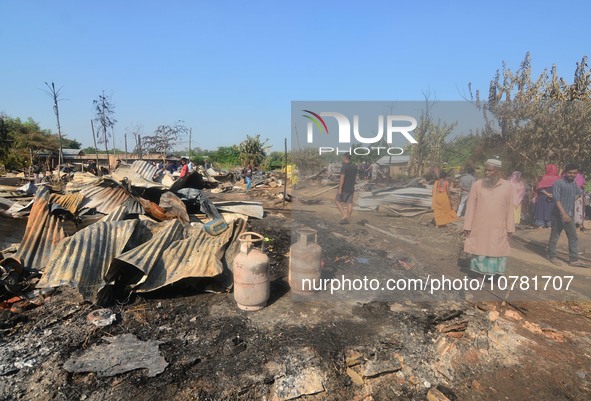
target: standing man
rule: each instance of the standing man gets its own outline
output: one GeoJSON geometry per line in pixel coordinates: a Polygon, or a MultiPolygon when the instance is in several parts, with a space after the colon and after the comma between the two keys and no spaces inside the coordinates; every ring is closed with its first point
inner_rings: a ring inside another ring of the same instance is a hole
{"type": "Polygon", "coordinates": [[[464,174],[460,179],[460,202],[457,211],[458,218],[464,215],[466,204],[469,197],[470,191],[473,184],[476,180],[474,173],[475,173],[474,168],[470,167],[467,170],[467,174],[464,174]]]}
{"type": "Polygon", "coordinates": [[[501,178],[501,161],[496,159],[488,159],[485,165],[485,178],[476,181],[472,186],[467,203],[464,225],[464,230],[466,237],[464,251],[473,255],[470,264],[470,269],[475,272],[488,275],[504,274],[506,269],[506,260],[510,253],[509,239],[515,231],[511,183],[501,178]]]}
{"type": "Polygon", "coordinates": [[[578,267],[586,267],[582,262],[578,260],[578,238],[574,219],[575,201],[582,195],[582,191],[575,182],[575,178],[579,171],[577,165],[570,163],[565,166],[566,175],[562,179],[556,180],[552,186],[552,193],[555,204],[551,217],[551,232],[548,245],[548,257],[551,262],[556,265],[561,265],[562,263],[556,256],[556,246],[559,238],[563,230],[565,231],[568,239],[570,265],[578,267]]]}
{"type": "Polygon", "coordinates": [[[338,191],[336,197],[336,205],[342,217],[340,224],[349,224],[352,212],[353,200],[357,172],[355,166],[352,165],[351,160],[351,154],[344,154],[342,160],[342,165],[340,173],[340,179],[338,191]]]}

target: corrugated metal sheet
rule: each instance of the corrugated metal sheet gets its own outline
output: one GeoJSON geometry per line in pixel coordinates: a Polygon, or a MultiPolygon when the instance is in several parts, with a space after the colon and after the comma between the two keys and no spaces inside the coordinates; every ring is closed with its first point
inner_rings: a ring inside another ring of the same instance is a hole
{"type": "Polygon", "coordinates": [[[141,204],[140,204],[136,198],[130,197],[125,204],[126,208],[127,206],[128,214],[130,214],[141,215],[145,213],[144,209],[141,204]]]}
{"type": "Polygon", "coordinates": [[[83,173],[78,172],[75,173],[71,182],[66,185],[66,190],[71,191],[78,190],[84,187],[91,185],[95,185],[101,182],[101,178],[87,172],[83,173]]]}
{"type": "Polygon", "coordinates": [[[81,204],[84,199],[84,195],[80,193],[68,193],[63,195],[56,193],[51,193],[49,199],[50,203],[57,203],[63,208],[69,211],[70,213],[75,214],[78,209],[79,205],[81,204]]]}
{"type": "Polygon", "coordinates": [[[104,280],[105,274],[114,258],[122,253],[138,224],[138,219],[113,222],[98,222],[82,230],[63,241],[57,246],[37,285],[38,288],[56,287],[64,285],[70,285],[76,287],[86,300],[102,304],[107,297],[106,288],[107,284],[104,280]]]}
{"type": "Polygon", "coordinates": [[[120,206],[109,214],[102,218],[101,221],[107,222],[112,221],[123,221],[128,214],[127,207],[126,205],[120,205],[120,206]]]}
{"type": "Polygon", "coordinates": [[[125,203],[119,206],[114,210],[102,219],[102,221],[120,221],[125,219],[129,215],[139,215],[144,214],[144,210],[140,203],[134,198],[130,197],[125,203]]]}
{"type": "Polygon", "coordinates": [[[141,160],[135,160],[131,166],[132,170],[133,170],[139,174],[147,180],[152,181],[153,178],[158,168],[150,162],[145,161],[141,160]]]}
{"type": "Polygon", "coordinates": [[[128,181],[132,186],[142,188],[161,188],[165,187],[161,184],[145,178],[137,172],[133,170],[131,166],[121,165],[117,170],[113,171],[110,176],[115,180],[119,182],[128,181]]]}
{"type": "Polygon", "coordinates": [[[145,281],[134,290],[137,292],[146,292],[153,291],[186,278],[199,277],[212,277],[221,274],[224,270],[224,264],[227,263],[224,259],[225,250],[235,241],[240,232],[244,230],[245,222],[240,219],[233,222],[230,229],[218,236],[210,236],[201,228],[192,227],[189,231],[188,238],[175,241],[163,252],[161,257],[150,271],[145,281]]]}
{"type": "Polygon", "coordinates": [[[430,208],[432,200],[431,199],[432,192],[430,189],[418,188],[409,188],[411,187],[381,192],[373,195],[369,194],[369,196],[361,195],[358,200],[358,205],[361,207],[367,207],[374,208],[380,205],[400,205],[406,207],[419,207],[430,208]]]}
{"type": "Polygon", "coordinates": [[[160,259],[163,253],[170,245],[174,241],[180,240],[184,238],[184,226],[179,221],[175,219],[158,224],[159,230],[152,239],[117,257],[106,275],[106,280],[110,281],[120,274],[123,274],[126,278],[127,284],[133,284],[138,285],[145,281],[148,275],[154,266],[160,259]],[[129,271],[130,266],[132,271],[129,271]]]}
{"type": "Polygon", "coordinates": [[[42,186],[36,194],[32,208],[29,216],[24,235],[22,239],[17,253],[13,256],[0,263],[10,264],[10,259],[26,269],[43,269],[49,260],[51,255],[56,247],[66,236],[62,221],[57,217],[50,213],[50,190],[42,186]]]}
{"type": "Polygon", "coordinates": [[[80,193],[84,195],[86,199],[81,203],[80,208],[96,208],[97,211],[104,214],[109,214],[132,197],[127,190],[112,180],[105,179],[98,185],[88,186],[81,189],[80,193]]]}
{"type": "Polygon", "coordinates": [[[149,292],[174,283],[186,278],[216,276],[224,272],[237,252],[237,237],[244,229],[246,224],[244,220],[238,219],[231,222],[231,228],[218,236],[211,236],[205,233],[201,227],[192,227],[185,239],[183,225],[176,220],[162,223],[156,226],[155,234],[152,239],[126,252],[122,253],[138,236],[138,228],[147,229],[140,220],[129,220],[114,222],[99,222],[80,231],[71,237],[65,239],[56,247],[36,287],[44,288],[68,285],[76,287],[86,300],[100,304],[107,301],[113,280],[123,277],[128,281],[118,284],[140,283],[134,291],[141,292],[149,292]]]}

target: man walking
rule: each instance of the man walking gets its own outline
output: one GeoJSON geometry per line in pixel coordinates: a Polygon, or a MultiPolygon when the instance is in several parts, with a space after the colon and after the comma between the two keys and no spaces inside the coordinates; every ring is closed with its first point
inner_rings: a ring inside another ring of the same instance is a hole
{"type": "Polygon", "coordinates": [[[340,173],[340,179],[339,186],[335,201],[342,218],[339,224],[349,224],[352,212],[353,200],[357,170],[352,164],[350,154],[344,154],[342,160],[343,161],[340,173]]]}
{"type": "Polygon", "coordinates": [[[552,187],[552,193],[555,204],[551,217],[551,232],[548,245],[548,257],[551,262],[556,265],[561,265],[562,263],[556,256],[556,246],[563,229],[566,233],[568,241],[570,265],[578,267],[586,267],[582,262],[578,260],[578,238],[574,219],[575,201],[582,195],[582,191],[574,180],[579,171],[577,165],[568,163],[565,167],[566,175],[561,179],[555,181],[552,187]]]}
{"type": "Polygon", "coordinates": [[[467,174],[464,174],[460,179],[460,202],[457,211],[458,218],[464,215],[466,205],[472,185],[476,180],[474,173],[475,173],[474,168],[470,167],[467,170],[467,174]]]}
{"type": "Polygon", "coordinates": [[[473,255],[470,265],[470,269],[475,272],[488,275],[504,274],[506,269],[506,260],[510,253],[509,239],[515,231],[511,183],[501,178],[501,161],[496,159],[488,159],[485,165],[485,178],[476,181],[472,186],[467,203],[464,225],[464,231],[467,237],[465,241],[464,251],[473,255]]]}

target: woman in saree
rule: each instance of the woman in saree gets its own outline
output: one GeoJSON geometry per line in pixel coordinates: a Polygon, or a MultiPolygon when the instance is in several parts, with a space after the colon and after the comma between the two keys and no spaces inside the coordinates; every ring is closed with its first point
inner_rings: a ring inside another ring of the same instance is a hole
{"type": "Polygon", "coordinates": [[[534,226],[537,226],[541,228],[547,228],[551,226],[551,217],[554,206],[554,202],[552,192],[552,185],[560,178],[558,174],[558,167],[554,164],[548,164],[546,167],[546,173],[540,180],[537,185],[536,190],[537,195],[534,210],[534,226]]]}
{"type": "Polygon", "coordinates": [[[449,190],[450,185],[447,179],[447,173],[441,172],[438,180],[434,183],[432,195],[432,208],[434,212],[435,226],[441,227],[458,220],[458,216],[451,206],[449,190]]]}

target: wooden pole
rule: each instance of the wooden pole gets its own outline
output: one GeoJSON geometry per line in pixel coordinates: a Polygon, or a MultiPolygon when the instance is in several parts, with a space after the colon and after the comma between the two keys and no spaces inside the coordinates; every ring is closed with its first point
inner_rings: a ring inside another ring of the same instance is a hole
{"type": "Polygon", "coordinates": [[[189,137],[189,159],[191,159],[191,152],[192,136],[192,128],[190,128],[189,137]]]}
{"type": "Polygon", "coordinates": [[[115,135],[114,131],[114,127],[115,126],[111,125],[112,133],[112,141],[113,141],[112,145],[114,158],[115,160],[117,159],[116,146],[115,135]]]}
{"type": "Polygon", "coordinates": [[[96,139],[94,127],[92,119],[91,120],[91,125],[93,137],[94,144],[95,150],[96,160],[97,172],[99,176],[102,176],[102,174],[99,163],[98,151],[96,141],[96,139]]]}
{"type": "Polygon", "coordinates": [[[283,198],[283,207],[285,207],[286,197],[287,176],[287,165],[288,161],[287,144],[287,139],[286,137],[284,142],[285,146],[285,177],[284,181],[283,198]]]}
{"type": "Polygon", "coordinates": [[[124,137],[125,153],[125,162],[128,163],[128,156],[127,139],[127,133],[124,133],[124,137]]]}

